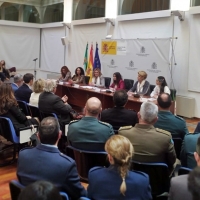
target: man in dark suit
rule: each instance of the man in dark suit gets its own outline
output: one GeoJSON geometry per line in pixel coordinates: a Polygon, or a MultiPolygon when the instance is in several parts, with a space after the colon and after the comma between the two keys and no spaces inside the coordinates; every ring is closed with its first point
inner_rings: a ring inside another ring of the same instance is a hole
{"type": "Polygon", "coordinates": [[[68,97],[65,95],[64,97],[60,98],[59,96],[55,95],[57,85],[56,80],[48,79],[46,79],[44,85],[44,92],[40,94],[38,103],[39,107],[40,110],[45,113],[55,113],[58,117],[62,132],[64,130],[64,126],[70,122],[70,112],[72,109],[70,105],[67,102],[68,97]]]}
{"type": "MultiPolygon", "coordinates": [[[[193,199],[191,194],[188,190],[188,175],[180,175],[182,176],[178,176],[171,179],[171,185],[169,195],[169,200],[191,200],[193,199]]],[[[194,157],[196,161],[198,167],[200,167],[200,136],[197,141],[196,148],[196,152],[194,152],[194,157]]]]}
{"type": "Polygon", "coordinates": [[[180,138],[183,140],[185,135],[189,133],[187,128],[186,126],[186,122],[181,118],[172,114],[170,111],[171,101],[171,97],[170,95],[166,93],[163,93],[159,95],[157,100],[159,109],[158,115],[158,119],[156,123],[153,125],[157,128],[159,128],[170,132],[172,136],[172,138],[180,138]]]}
{"type": "Polygon", "coordinates": [[[23,79],[24,83],[14,92],[16,93],[14,93],[17,100],[21,100],[26,102],[29,103],[29,101],[32,91],[31,86],[32,88],[33,82],[33,78],[34,78],[33,74],[29,73],[26,73],[23,77],[23,79]]]}
{"type": "Polygon", "coordinates": [[[76,164],[74,160],[63,154],[58,150],[57,145],[62,133],[61,133],[58,122],[55,118],[51,117],[47,117],[42,120],[39,130],[38,137],[40,138],[41,144],[34,148],[26,148],[20,151],[18,160],[17,175],[20,183],[26,186],[38,180],[44,180],[49,181],[56,185],[60,190],[65,192],[73,199],[77,199],[82,196],[86,196],[86,191],[81,185],[77,171],[76,164]]]}
{"type": "Polygon", "coordinates": [[[103,111],[102,110],[101,117],[101,121],[107,122],[113,126],[114,130],[118,130],[121,126],[126,126],[130,125],[135,126],[136,123],[138,123],[138,118],[136,112],[126,109],[125,106],[128,100],[128,96],[126,91],[124,90],[119,90],[115,92],[113,96],[113,101],[115,106],[114,108],[110,108],[103,111]]]}

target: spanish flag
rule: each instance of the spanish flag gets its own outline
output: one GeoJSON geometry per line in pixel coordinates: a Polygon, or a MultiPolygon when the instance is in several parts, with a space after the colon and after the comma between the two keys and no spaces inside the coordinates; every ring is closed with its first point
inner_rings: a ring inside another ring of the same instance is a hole
{"type": "Polygon", "coordinates": [[[89,82],[93,81],[92,80],[93,66],[93,43],[91,46],[89,58],[88,64],[86,72],[87,77],[88,76],[90,76],[90,78],[89,82]]]}
{"type": "Polygon", "coordinates": [[[84,59],[84,63],[82,64],[84,64],[84,68],[85,72],[86,72],[88,64],[88,44],[87,42],[85,53],[84,59]]]}

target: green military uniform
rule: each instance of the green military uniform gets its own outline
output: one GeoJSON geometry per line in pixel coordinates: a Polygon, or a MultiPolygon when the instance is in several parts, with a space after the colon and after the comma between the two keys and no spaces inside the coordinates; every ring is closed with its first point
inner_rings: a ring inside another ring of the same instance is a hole
{"type": "Polygon", "coordinates": [[[68,129],[68,133],[67,135],[69,140],[74,143],[84,143],[82,142],[91,143],[105,143],[110,136],[114,134],[114,131],[111,125],[107,123],[99,121],[99,120],[93,117],[83,117],[82,119],[78,121],[79,120],[72,121],[69,125],[68,129]]]}
{"type": "Polygon", "coordinates": [[[167,164],[170,170],[171,171],[176,160],[176,154],[174,148],[173,142],[170,133],[166,131],[156,128],[152,125],[140,124],[136,124],[135,127],[129,126],[125,127],[121,127],[118,132],[119,135],[122,135],[128,138],[131,142],[134,148],[134,155],[133,159],[136,161],[143,162],[162,162],[167,164]]]}
{"type": "Polygon", "coordinates": [[[189,133],[187,128],[185,120],[179,117],[174,115],[169,111],[159,111],[158,114],[158,119],[156,123],[153,125],[157,128],[159,128],[170,132],[172,136],[172,138],[181,138],[183,140],[185,135],[189,133]]]}

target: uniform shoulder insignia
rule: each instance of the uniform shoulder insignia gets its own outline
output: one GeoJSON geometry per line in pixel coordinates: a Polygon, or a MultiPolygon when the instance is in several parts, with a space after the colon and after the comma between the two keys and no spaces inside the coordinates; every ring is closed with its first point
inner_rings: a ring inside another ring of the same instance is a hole
{"type": "Polygon", "coordinates": [[[72,163],[74,160],[71,158],[60,152],[60,156],[64,158],[70,162],[72,163]]]}
{"type": "Polygon", "coordinates": [[[109,126],[111,126],[109,123],[101,121],[99,121],[99,123],[109,126]]]}
{"type": "Polygon", "coordinates": [[[184,119],[176,115],[175,116],[176,118],[181,120],[184,121],[184,119]]]}
{"type": "Polygon", "coordinates": [[[21,151],[28,150],[29,149],[36,148],[32,146],[30,147],[26,147],[20,150],[21,151]]]}
{"type": "Polygon", "coordinates": [[[94,168],[90,169],[90,172],[93,172],[97,170],[102,169],[102,167],[98,167],[100,166],[96,167],[92,167],[94,168]]]}
{"type": "Polygon", "coordinates": [[[148,177],[146,173],[139,171],[132,170],[133,172],[141,175],[145,177],[148,177]]]}
{"type": "Polygon", "coordinates": [[[71,124],[75,122],[78,122],[80,120],[72,120],[72,122],[71,120],[69,124],[71,124]]]}
{"type": "Polygon", "coordinates": [[[122,126],[124,127],[120,127],[119,130],[127,130],[132,128],[132,126],[122,126]]]}
{"type": "Polygon", "coordinates": [[[171,136],[171,133],[165,130],[158,128],[156,128],[156,131],[159,132],[163,133],[167,135],[171,136]]]}

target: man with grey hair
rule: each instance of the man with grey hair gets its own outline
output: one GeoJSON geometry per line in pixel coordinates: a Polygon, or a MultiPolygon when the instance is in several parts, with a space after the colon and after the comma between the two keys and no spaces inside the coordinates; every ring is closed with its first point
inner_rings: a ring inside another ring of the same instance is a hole
{"type": "Polygon", "coordinates": [[[56,80],[50,79],[46,79],[44,85],[44,92],[40,94],[38,104],[40,110],[45,113],[55,113],[58,117],[62,132],[64,130],[64,126],[70,122],[70,111],[72,110],[71,106],[67,103],[68,98],[66,95],[62,97],[62,98],[56,95],[55,94],[57,86],[56,80]]]}
{"type": "Polygon", "coordinates": [[[84,117],[80,120],[79,121],[75,120],[70,123],[68,129],[68,139],[71,143],[72,144],[78,148],[86,150],[104,150],[104,145],[107,140],[110,136],[114,134],[114,131],[111,125],[107,123],[99,121],[98,118],[99,114],[102,110],[102,107],[101,102],[98,98],[94,97],[93,97],[89,99],[88,99],[85,106],[85,117],[84,117]],[[88,145],[83,145],[86,143],[88,145]],[[97,144],[98,142],[99,146],[97,144]]]}
{"type": "Polygon", "coordinates": [[[157,118],[158,112],[158,107],[154,103],[148,102],[144,102],[141,106],[140,110],[138,114],[139,123],[134,126],[136,127],[129,126],[121,127],[118,132],[119,134],[124,136],[128,138],[131,142],[134,148],[134,160],[141,162],[160,162],[165,163],[169,166],[169,171],[173,171],[173,165],[176,160],[176,155],[171,134],[164,130],[156,128],[152,125],[157,121],[158,117],[157,118]]]}
{"type": "Polygon", "coordinates": [[[14,77],[14,81],[15,82],[11,83],[11,87],[12,87],[14,93],[23,83],[23,76],[20,74],[16,74],[14,77]]]}

